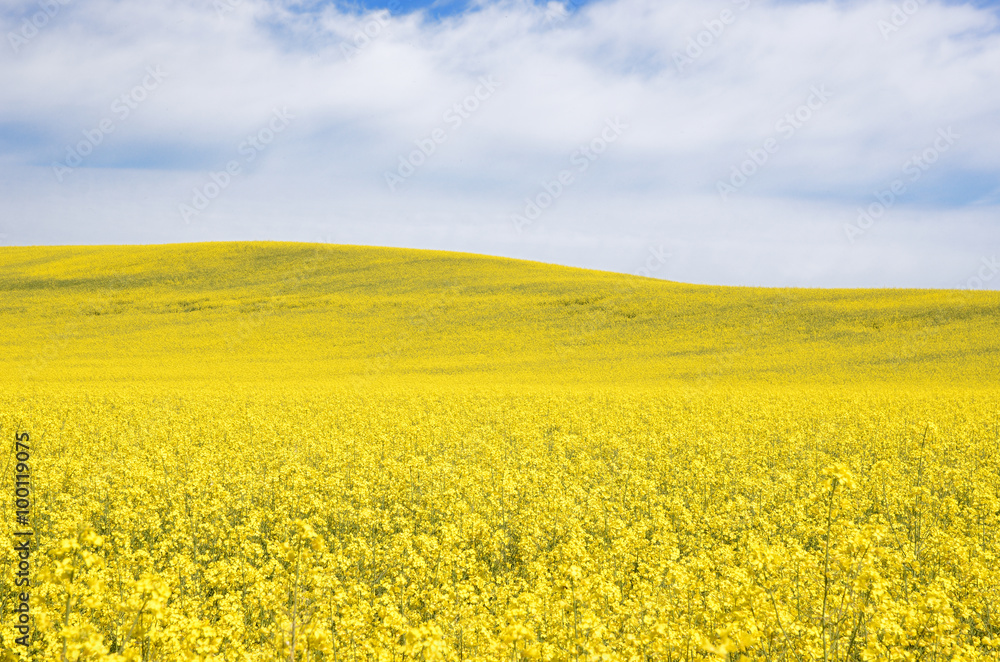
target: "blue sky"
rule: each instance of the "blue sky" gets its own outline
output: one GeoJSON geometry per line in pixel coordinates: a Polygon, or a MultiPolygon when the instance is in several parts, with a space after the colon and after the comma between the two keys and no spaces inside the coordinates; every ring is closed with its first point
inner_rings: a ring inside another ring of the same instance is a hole
{"type": "MultiPolygon", "coordinates": [[[[384,1],[368,1],[359,4],[366,9],[386,9],[395,14],[405,14],[417,11],[425,11],[431,18],[438,19],[455,15],[470,10],[474,11],[478,8],[478,4],[467,0],[433,0],[429,1],[409,0],[388,0],[384,1]]],[[[572,0],[563,3],[569,10],[575,10],[587,4],[592,0],[572,0]]],[[[346,7],[351,7],[351,3],[340,3],[346,7]]]]}
{"type": "MultiPolygon", "coordinates": [[[[467,10],[476,8],[476,3],[468,0],[370,0],[360,3],[339,3],[345,7],[359,6],[366,9],[386,9],[395,14],[404,14],[416,11],[425,11],[435,19],[462,13],[467,10]]],[[[1000,0],[975,0],[967,4],[982,8],[993,8],[1000,7],[1000,0]]],[[[577,9],[594,0],[572,0],[564,3],[570,9],[577,9]]],[[[962,4],[960,0],[955,0],[950,4],[962,4]]],[[[325,3],[321,2],[315,4],[336,4],[332,2],[325,3]]],[[[791,0],[795,2],[801,2],[801,0],[791,0]]]]}
{"type": "Polygon", "coordinates": [[[986,281],[975,275],[1000,252],[1000,3],[920,1],[639,0],[350,3],[291,0],[165,0],[145,4],[118,0],[9,0],[0,17],[0,244],[72,244],[274,239],[462,250],[705,283],[814,286],[1000,287],[1000,273],[986,281]],[[670,259],[648,271],[649,255],[670,253],[670,259]]]}

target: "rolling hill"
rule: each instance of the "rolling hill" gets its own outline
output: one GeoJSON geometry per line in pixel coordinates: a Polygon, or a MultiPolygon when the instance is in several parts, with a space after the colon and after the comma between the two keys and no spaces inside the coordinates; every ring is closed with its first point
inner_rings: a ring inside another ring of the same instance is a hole
{"type": "Polygon", "coordinates": [[[706,386],[730,380],[815,384],[875,382],[989,384],[1000,366],[1000,293],[983,291],[784,289],[702,286],[470,254],[315,244],[255,242],[134,246],[0,247],[0,382],[8,384],[79,382],[307,382],[354,384],[363,387],[384,383],[619,384],[706,386]]]}

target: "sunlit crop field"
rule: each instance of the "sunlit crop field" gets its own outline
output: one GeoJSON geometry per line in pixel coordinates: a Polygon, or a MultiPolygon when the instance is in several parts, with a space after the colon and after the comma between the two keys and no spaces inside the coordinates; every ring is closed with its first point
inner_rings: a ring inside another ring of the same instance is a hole
{"type": "Polygon", "coordinates": [[[0,432],[5,440],[0,552],[3,651],[10,660],[559,660],[1000,660],[1000,403],[997,293],[764,290],[697,287],[533,264],[436,253],[285,245],[233,245],[113,249],[0,249],[0,369],[0,432]],[[21,592],[29,591],[29,645],[17,643],[21,592]],[[18,522],[18,476],[30,475],[30,515],[18,522]],[[18,548],[31,532],[30,571],[22,576],[18,548]]]}

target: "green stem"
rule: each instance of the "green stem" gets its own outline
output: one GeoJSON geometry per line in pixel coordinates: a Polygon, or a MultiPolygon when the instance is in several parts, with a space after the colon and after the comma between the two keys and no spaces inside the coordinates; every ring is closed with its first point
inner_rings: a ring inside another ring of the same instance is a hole
{"type": "Polygon", "coordinates": [[[821,621],[821,633],[823,645],[824,662],[828,662],[828,650],[826,632],[826,617],[829,589],[829,558],[830,536],[834,498],[837,485],[838,479],[834,476],[831,491],[827,519],[825,547],[824,570],[824,588],[821,621]]]}

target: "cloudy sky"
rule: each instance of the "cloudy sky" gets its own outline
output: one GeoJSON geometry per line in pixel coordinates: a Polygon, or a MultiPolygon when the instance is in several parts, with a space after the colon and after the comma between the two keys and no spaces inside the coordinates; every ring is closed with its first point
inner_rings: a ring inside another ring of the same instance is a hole
{"type": "Polygon", "coordinates": [[[1000,2],[724,0],[599,0],[545,3],[522,0],[335,2],[324,0],[1,0],[0,66],[0,245],[115,244],[268,239],[460,250],[711,284],[1000,288],[1000,2]]]}

